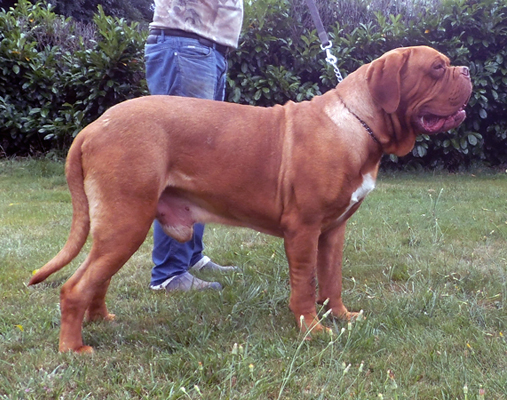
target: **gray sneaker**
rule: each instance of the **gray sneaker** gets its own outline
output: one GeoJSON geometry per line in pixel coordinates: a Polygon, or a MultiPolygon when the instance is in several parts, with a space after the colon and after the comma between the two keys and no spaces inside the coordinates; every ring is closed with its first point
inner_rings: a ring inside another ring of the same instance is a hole
{"type": "Polygon", "coordinates": [[[187,272],[182,274],[171,278],[164,282],[163,284],[155,286],[149,286],[153,290],[180,291],[201,290],[210,289],[217,290],[221,290],[222,288],[221,284],[217,282],[208,282],[195,277],[189,273],[187,272]]]}
{"type": "Polygon", "coordinates": [[[233,266],[222,266],[214,263],[209,257],[205,256],[189,269],[195,271],[201,271],[224,272],[228,272],[237,271],[239,267],[233,266]]]}

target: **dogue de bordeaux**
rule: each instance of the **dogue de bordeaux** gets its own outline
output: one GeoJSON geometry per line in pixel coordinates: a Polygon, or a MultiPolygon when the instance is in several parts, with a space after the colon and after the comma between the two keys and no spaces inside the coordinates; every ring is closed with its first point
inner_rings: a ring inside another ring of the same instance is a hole
{"type": "Polygon", "coordinates": [[[82,344],[82,319],[112,319],[105,306],[105,297],[111,278],[143,243],[154,219],[158,219],[167,234],[181,242],[190,239],[194,222],[212,222],[247,227],[283,238],[290,271],[291,292],[289,305],[301,329],[324,329],[316,320],[316,303],[326,302],[334,316],[347,319],[355,316],[342,303],[342,254],[346,222],[374,187],[381,156],[386,153],[402,156],[412,150],[417,134],[433,134],[457,127],[466,117],[464,109],[471,95],[472,86],[468,68],[451,66],[446,56],[429,47],[408,47],[393,50],[352,73],[336,88],[309,101],[266,108],[171,96],[150,96],[127,101],[113,107],[77,135],[69,151],[66,164],[66,175],[72,199],[73,215],[69,237],[63,249],[31,278],[30,285],[39,283],[74,259],[83,246],[90,231],[93,241],[88,257],[61,289],[61,314],[60,351],[91,352],[91,347],[82,344]]]}

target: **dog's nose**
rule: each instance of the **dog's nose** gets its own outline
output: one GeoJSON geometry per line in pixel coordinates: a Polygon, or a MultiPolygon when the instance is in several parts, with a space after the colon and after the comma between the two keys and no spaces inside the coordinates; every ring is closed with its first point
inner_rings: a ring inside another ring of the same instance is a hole
{"type": "Polygon", "coordinates": [[[460,69],[462,69],[461,73],[467,77],[470,77],[470,71],[468,67],[463,67],[460,69]]]}

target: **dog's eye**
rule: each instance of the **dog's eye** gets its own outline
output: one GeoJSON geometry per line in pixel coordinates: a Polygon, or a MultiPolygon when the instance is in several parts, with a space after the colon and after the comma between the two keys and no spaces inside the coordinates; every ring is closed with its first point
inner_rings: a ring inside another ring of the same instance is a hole
{"type": "Polygon", "coordinates": [[[435,79],[439,79],[445,75],[446,64],[444,62],[440,61],[437,61],[439,62],[435,62],[432,66],[432,69],[430,73],[435,79]]]}

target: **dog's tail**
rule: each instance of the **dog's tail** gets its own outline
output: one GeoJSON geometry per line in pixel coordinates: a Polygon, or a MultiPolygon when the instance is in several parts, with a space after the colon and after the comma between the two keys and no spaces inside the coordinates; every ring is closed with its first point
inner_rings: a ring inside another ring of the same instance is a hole
{"type": "Polygon", "coordinates": [[[83,140],[83,135],[78,135],[75,139],[68,153],[66,164],[66,176],[72,200],[73,214],[69,236],[65,245],[56,256],[41,268],[35,272],[30,280],[28,285],[33,285],[44,281],[48,276],[61,269],[73,260],[77,256],[84,245],[88,236],[90,229],[89,204],[84,188],[84,178],[82,168],[82,152],[81,148],[83,140]]]}

